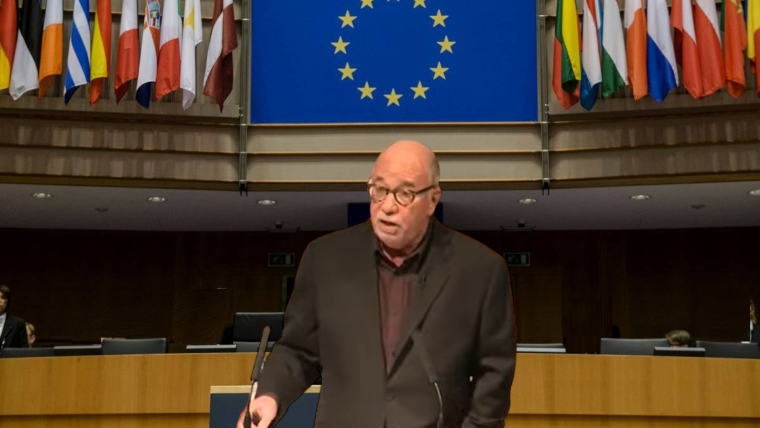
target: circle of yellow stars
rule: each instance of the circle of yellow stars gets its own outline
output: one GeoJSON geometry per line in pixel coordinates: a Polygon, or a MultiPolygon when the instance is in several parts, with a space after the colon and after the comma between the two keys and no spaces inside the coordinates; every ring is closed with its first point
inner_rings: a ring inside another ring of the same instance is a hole
{"type": "MultiPolygon", "coordinates": [[[[348,47],[352,43],[345,41],[341,35],[336,42],[330,42],[334,49],[334,55],[348,55],[348,47]]],[[[374,100],[373,92],[378,88],[370,85],[369,81],[365,81],[364,86],[356,88],[360,93],[360,100],[368,99],[374,100]]],[[[401,92],[397,93],[393,87],[389,94],[382,94],[387,100],[387,108],[393,105],[400,107],[400,99],[405,95],[401,92]]],[[[432,28],[440,27],[446,29],[446,21],[450,16],[442,14],[439,8],[436,14],[429,16],[432,21],[432,28]]],[[[353,67],[347,61],[344,67],[337,70],[341,73],[341,81],[348,79],[354,82],[354,74],[359,68],[353,67]]],[[[448,53],[453,54],[453,47],[457,42],[449,39],[448,35],[444,35],[444,40],[436,42],[440,47],[440,54],[448,53]]],[[[420,98],[427,99],[426,94],[430,87],[424,86],[420,79],[416,85],[409,88],[414,93],[413,100],[420,98]]],[[[341,29],[348,27],[353,28],[358,16],[351,15],[350,10],[346,10],[345,14],[337,18],[341,21],[341,29]]],[[[445,80],[448,67],[444,67],[440,60],[435,67],[429,68],[433,75],[432,80],[441,79],[445,80]]],[[[365,8],[374,9],[373,3],[381,0],[357,0],[361,2],[360,10],[365,8]]],[[[413,0],[413,10],[419,7],[427,9],[426,2],[432,0],[413,0]]]]}

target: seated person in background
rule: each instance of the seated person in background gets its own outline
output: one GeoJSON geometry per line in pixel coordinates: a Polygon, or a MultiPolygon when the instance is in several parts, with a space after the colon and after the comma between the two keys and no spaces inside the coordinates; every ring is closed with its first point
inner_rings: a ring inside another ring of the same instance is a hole
{"type": "Polygon", "coordinates": [[[757,320],[754,301],[750,298],[750,343],[760,343],[760,331],[757,320]]]}
{"type": "Polygon", "coordinates": [[[0,348],[29,348],[24,319],[13,316],[7,313],[11,299],[11,293],[10,288],[5,285],[0,285],[0,348]]]}
{"type": "Polygon", "coordinates": [[[689,347],[690,339],[691,341],[690,335],[687,331],[683,330],[674,330],[666,334],[667,339],[670,347],[689,347]]]}
{"type": "Polygon", "coordinates": [[[33,324],[28,322],[26,322],[26,328],[29,347],[32,348],[35,341],[36,341],[35,328],[33,324]]]}

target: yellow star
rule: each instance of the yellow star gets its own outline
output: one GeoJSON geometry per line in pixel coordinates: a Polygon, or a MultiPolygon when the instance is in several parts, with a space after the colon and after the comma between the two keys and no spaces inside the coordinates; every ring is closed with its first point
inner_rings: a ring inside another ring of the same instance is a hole
{"type": "Polygon", "coordinates": [[[354,29],[353,21],[358,17],[356,16],[351,16],[348,10],[347,9],[345,16],[339,16],[338,18],[342,21],[342,25],[341,28],[343,28],[347,26],[349,26],[354,29]]]}
{"type": "Polygon", "coordinates": [[[343,42],[342,37],[339,37],[339,41],[331,43],[335,48],[335,50],[334,54],[337,54],[338,52],[342,52],[347,55],[346,47],[351,43],[345,42],[343,42]]]}
{"type": "Polygon", "coordinates": [[[443,78],[445,81],[445,72],[449,70],[449,68],[446,68],[442,67],[440,62],[438,62],[438,64],[436,68],[430,68],[430,70],[434,72],[434,80],[439,77],[443,78]]]}
{"type": "Polygon", "coordinates": [[[417,86],[415,87],[411,87],[415,94],[414,99],[418,99],[416,98],[421,97],[424,99],[427,99],[425,94],[429,87],[423,87],[421,81],[419,81],[417,86]]]}
{"type": "Polygon", "coordinates": [[[361,0],[362,4],[361,9],[368,7],[372,9],[373,9],[373,4],[371,3],[375,0],[361,0]]]}
{"type": "Polygon", "coordinates": [[[392,91],[391,94],[385,94],[384,97],[388,98],[388,102],[387,106],[392,106],[390,105],[394,104],[400,107],[399,100],[403,95],[401,94],[396,94],[395,91],[395,87],[392,91]]]}
{"type": "Polygon", "coordinates": [[[446,51],[453,53],[452,48],[452,46],[457,43],[454,41],[449,41],[448,36],[445,36],[445,37],[444,41],[436,42],[441,46],[441,50],[440,53],[444,53],[446,51]]]}
{"type": "Polygon", "coordinates": [[[439,9],[437,13],[437,15],[431,16],[429,17],[434,20],[434,24],[433,27],[437,27],[435,26],[440,25],[445,28],[445,21],[448,17],[448,15],[442,15],[440,9],[439,9]]]}
{"type": "Polygon", "coordinates": [[[419,6],[421,6],[424,8],[426,8],[425,1],[427,0],[414,0],[415,3],[413,8],[415,8],[419,6]]]}
{"type": "Polygon", "coordinates": [[[368,83],[369,82],[365,82],[365,86],[364,87],[356,88],[362,93],[361,98],[362,99],[363,99],[367,97],[371,99],[373,99],[373,95],[372,94],[375,89],[376,91],[376,87],[370,87],[368,83]]]}
{"type": "Polygon", "coordinates": [[[337,69],[342,72],[342,75],[341,80],[343,80],[348,77],[349,79],[353,80],[353,73],[358,69],[354,68],[350,68],[349,64],[347,61],[345,68],[339,69],[341,68],[337,69]]]}

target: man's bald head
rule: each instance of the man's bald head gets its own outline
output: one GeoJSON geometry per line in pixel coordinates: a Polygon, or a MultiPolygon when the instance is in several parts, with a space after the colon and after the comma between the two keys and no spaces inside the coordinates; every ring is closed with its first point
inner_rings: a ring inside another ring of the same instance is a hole
{"type": "Polygon", "coordinates": [[[421,167],[425,168],[425,174],[430,177],[430,185],[438,185],[440,177],[440,167],[434,152],[428,147],[420,142],[412,140],[401,140],[393,143],[386,147],[381,153],[376,161],[376,165],[381,162],[388,161],[395,163],[402,161],[411,162],[419,162],[421,167]]]}
{"type": "Polygon", "coordinates": [[[432,150],[419,142],[403,140],[392,144],[383,151],[376,161],[368,185],[370,196],[375,192],[380,192],[386,196],[373,199],[370,208],[371,220],[374,232],[382,244],[387,254],[393,253],[400,257],[409,254],[422,239],[441,195],[439,184],[439,169],[437,160],[432,150]],[[400,193],[403,199],[397,198],[400,193]]]}

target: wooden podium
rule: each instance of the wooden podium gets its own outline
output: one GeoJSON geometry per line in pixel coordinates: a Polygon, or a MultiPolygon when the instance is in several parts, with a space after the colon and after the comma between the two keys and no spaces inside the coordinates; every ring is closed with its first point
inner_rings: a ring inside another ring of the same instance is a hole
{"type": "MultiPolygon", "coordinates": [[[[517,358],[517,370],[512,392],[512,408],[506,420],[506,427],[549,428],[658,427],[760,427],[760,360],[711,359],[707,358],[519,354],[517,358]]],[[[0,359],[0,428],[54,428],[208,427],[212,387],[243,385],[247,383],[256,354],[184,354],[0,359]]]]}

